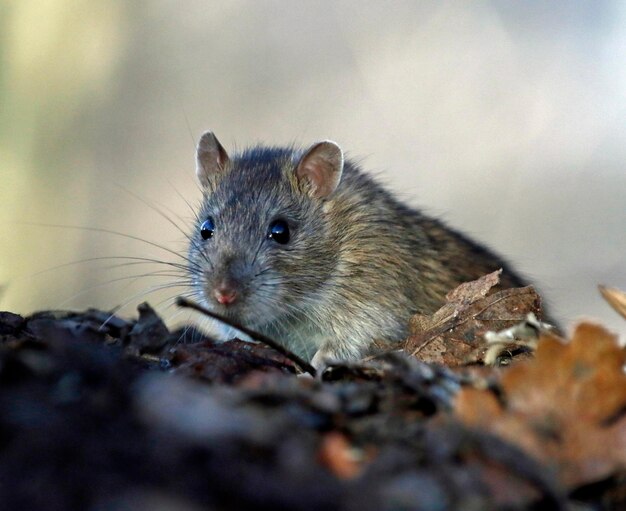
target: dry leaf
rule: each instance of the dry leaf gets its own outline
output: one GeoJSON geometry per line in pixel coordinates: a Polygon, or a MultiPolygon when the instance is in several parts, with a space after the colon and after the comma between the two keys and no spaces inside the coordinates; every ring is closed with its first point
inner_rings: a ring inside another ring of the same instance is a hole
{"type": "Polygon", "coordinates": [[[616,312],[626,319],[626,293],[620,290],[615,288],[610,288],[603,285],[598,286],[599,290],[604,298],[612,307],[616,312]]]}
{"type": "Polygon", "coordinates": [[[323,437],[318,454],[318,459],[321,464],[325,466],[337,477],[343,479],[350,479],[359,475],[362,470],[362,466],[356,455],[352,446],[345,436],[341,433],[336,431],[327,432],[323,437]]]}
{"type": "Polygon", "coordinates": [[[580,324],[568,344],[554,337],[545,336],[541,338],[534,359],[519,364],[502,373],[498,396],[489,390],[463,389],[457,396],[455,412],[462,421],[474,427],[487,430],[519,446],[527,452],[555,469],[563,483],[571,489],[626,472],[626,375],[623,370],[626,354],[618,345],[616,337],[600,327],[592,324],[580,324]]]}
{"type": "Polygon", "coordinates": [[[541,299],[531,286],[520,288],[503,290],[492,294],[488,294],[491,289],[499,283],[500,270],[470,282],[462,284],[446,295],[448,302],[431,316],[415,315],[410,322],[410,336],[405,342],[404,351],[425,362],[456,366],[472,362],[481,362],[488,347],[484,341],[483,336],[487,331],[499,331],[523,321],[530,312],[541,316],[541,299]]]}

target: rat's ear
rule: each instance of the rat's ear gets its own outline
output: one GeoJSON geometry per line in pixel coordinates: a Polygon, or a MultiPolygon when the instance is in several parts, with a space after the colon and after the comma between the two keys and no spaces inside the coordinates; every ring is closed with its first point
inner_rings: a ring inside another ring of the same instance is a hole
{"type": "Polygon", "coordinates": [[[337,187],[340,181],[343,169],[344,162],[343,153],[340,147],[334,142],[327,140],[315,144],[309,148],[299,161],[295,173],[297,181],[306,180],[311,184],[311,193],[314,197],[323,198],[331,194],[337,187]]]}
{"type": "Polygon", "coordinates": [[[219,174],[227,170],[230,161],[228,155],[213,133],[207,130],[201,137],[198,143],[196,157],[196,172],[197,178],[203,188],[206,188],[215,178],[219,174]]]}

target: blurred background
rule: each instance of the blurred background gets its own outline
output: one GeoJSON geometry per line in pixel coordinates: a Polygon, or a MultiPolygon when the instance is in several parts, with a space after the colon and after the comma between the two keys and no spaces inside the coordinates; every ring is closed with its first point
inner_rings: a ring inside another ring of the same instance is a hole
{"type": "Polygon", "coordinates": [[[122,306],[122,313],[131,316],[137,303],[148,298],[175,322],[176,311],[165,300],[181,290],[171,289],[143,296],[143,292],[175,279],[167,276],[141,276],[166,267],[146,265],[115,266],[129,261],[115,257],[146,257],[172,261],[185,250],[184,232],[200,195],[194,179],[194,145],[202,130],[213,129],[228,150],[258,142],[307,144],[326,137],[335,140],[408,202],[442,218],[504,254],[537,284],[557,317],[567,324],[580,317],[594,317],[623,334],[626,323],[600,299],[596,287],[599,282],[626,290],[626,3],[617,1],[520,2],[364,1],[290,1],[118,0],[0,0],[0,308],[26,314],[38,309],[122,306]],[[163,245],[166,249],[103,231],[116,231],[163,245]],[[83,227],[94,230],[52,227],[43,224],[83,227]]]}

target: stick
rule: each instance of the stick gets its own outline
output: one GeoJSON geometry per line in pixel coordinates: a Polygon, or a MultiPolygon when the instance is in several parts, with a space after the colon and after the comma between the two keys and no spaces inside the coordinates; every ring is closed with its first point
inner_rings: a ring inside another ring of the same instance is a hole
{"type": "Polygon", "coordinates": [[[315,378],[317,370],[310,364],[298,356],[287,349],[279,343],[264,335],[254,331],[220,315],[211,311],[196,303],[183,297],[177,297],[176,304],[180,307],[193,309],[203,314],[213,318],[231,327],[244,333],[253,339],[269,346],[277,351],[287,358],[294,362],[301,370],[308,373],[315,378]]]}

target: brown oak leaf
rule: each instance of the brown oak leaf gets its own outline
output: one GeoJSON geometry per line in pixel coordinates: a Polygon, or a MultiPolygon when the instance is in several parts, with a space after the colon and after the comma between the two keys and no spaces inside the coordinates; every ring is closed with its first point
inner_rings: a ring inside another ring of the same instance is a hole
{"type": "Polygon", "coordinates": [[[498,395],[490,390],[465,388],[456,396],[455,413],[465,423],[473,427],[489,431],[517,445],[555,470],[563,484],[572,489],[616,475],[626,476],[626,375],[623,369],[626,359],[626,353],[619,347],[616,337],[599,326],[583,323],[577,327],[570,343],[551,336],[543,336],[540,340],[534,359],[520,363],[501,373],[498,395]]]}
{"type": "Polygon", "coordinates": [[[502,330],[523,321],[530,311],[541,318],[541,299],[531,286],[521,288],[507,289],[488,294],[491,289],[499,283],[500,270],[473,281],[462,284],[446,295],[447,302],[431,316],[416,315],[411,318],[409,326],[410,334],[403,347],[404,351],[425,362],[443,364],[449,366],[457,366],[472,362],[481,362],[488,348],[483,337],[485,332],[502,330]]]}

